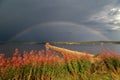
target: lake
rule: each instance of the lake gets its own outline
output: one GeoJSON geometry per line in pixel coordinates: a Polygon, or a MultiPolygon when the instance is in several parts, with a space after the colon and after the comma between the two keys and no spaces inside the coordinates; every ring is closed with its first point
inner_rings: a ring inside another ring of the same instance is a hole
{"type": "MultiPolygon", "coordinates": [[[[96,54],[101,52],[103,47],[105,49],[108,50],[113,50],[119,54],[120,54],[120,44],[53,44],[56,46],[68,49],[77,51],[86,52],[93,54],[96,54]]],[[[37,51],[41,50],[45,50],[45,48],[44,44],[1,44],[0,47],[0,54],[5,54],[6,57],[11,57],[15,51],[15,50],[17,47],[22,55],[24,51],[26,51],[30,52],[32,50],[36,50],[37,51]]]]}

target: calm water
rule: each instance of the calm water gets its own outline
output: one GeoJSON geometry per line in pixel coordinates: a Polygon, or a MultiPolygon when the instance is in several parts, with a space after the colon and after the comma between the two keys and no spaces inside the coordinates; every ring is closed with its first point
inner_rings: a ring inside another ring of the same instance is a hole
{"type": "MultiPolygon", "coordinates": [[[[72,50],[86,52],[88,52],[92,54],[96,54],[102,51],[102,47],[103,47],[107,50],[113,50],[120,54],[120,44],[102,44],[104,45],[96,44],[78,44],[74,45],[76,44],[71,45],[59,44],[54,45],[56,46],[69,49],[72,50]]],[[[14,52],[16,48],[18,48],[22,55],[23,53],[23,51],[27,51],[30,52],[32,50],[37,50],[38,51],[46,48],[45,47],[43,44],[2,44],[4,45],[0,45],[0,52],[1,54],[5,54],[5,56],[8,56],[6,57],[11,56],[12,56],[12,55],[14,52]]]]}

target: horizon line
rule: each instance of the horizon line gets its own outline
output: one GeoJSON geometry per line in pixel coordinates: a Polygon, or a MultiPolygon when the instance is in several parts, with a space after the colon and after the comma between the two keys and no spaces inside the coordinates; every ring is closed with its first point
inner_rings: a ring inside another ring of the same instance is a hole
{"type": "Polygon", "coordinates": [[[35,41],[1,41],[0,44],[44,44],[48,43],[53,44],[95,44],[108,43],[116,44],[120,44],[120,41],[49,41],[51,42],[47,41],[43,42],[45,41],[41,42],[35,41]]]}

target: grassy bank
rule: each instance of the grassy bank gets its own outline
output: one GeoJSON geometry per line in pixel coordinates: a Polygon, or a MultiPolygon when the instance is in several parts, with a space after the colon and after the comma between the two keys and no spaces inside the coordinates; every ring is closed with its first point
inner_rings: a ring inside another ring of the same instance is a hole
{"type": "Polygon", "coordinates": [[[14,54],[13,57],[9,58],[5,58],[1,53],[0,58],[0,80],[120,80],[120,56],[113,52],[105,51],[104,51],[94,57],[100,58],[91,63],[91,57],[88,55],[82,55],[80,56],[76,54],[70,54],[68,56],[66,51],[64,54],[65,55],[59,56],[57,55],[59,54],[51,50],[43,51],[44,50],[39,51],[23,52],[25,53],[21,56],[18,49],[16,49],[14,54]]]}

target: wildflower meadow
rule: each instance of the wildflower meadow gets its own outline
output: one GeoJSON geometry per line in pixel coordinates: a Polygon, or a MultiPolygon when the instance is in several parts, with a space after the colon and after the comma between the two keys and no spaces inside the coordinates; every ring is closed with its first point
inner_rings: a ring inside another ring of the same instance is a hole
{"type": "Polygon", "coordinates": [[[46,50],[34,51],[32,50],[29,52],[24,51],[22,56],[18,49],[15,49],[15,52],[14,52],[12,57],[7,57],[7,58],[2,54],[0,54],[0,80],[120,80],[120,55],[117,54],[117,53],[110,51],[100,51],[102,52],[98,54],[91,58],[91,56],[87,55],[88,54],[84,55],[71,54],[67,52],[64,52],[64,54],[62,54],[59,52],[54,51],[49,49],[50,50],[46,50]]]}

